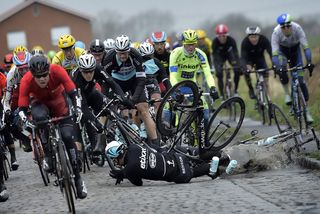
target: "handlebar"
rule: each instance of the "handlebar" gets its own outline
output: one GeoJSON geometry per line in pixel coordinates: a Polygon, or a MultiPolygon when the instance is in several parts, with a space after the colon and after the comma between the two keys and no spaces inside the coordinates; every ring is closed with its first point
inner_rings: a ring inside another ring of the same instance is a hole
{"type": "MultiPolygon", "coordinates": [[[[75,115],[70,115],[66,116],[56,117],[53,118],[41,121],[33,121],[33,122],[36,126],[45,124],[57,122],[68,119],[73,117],[75,115]]],[[[29,125],[28,123],[32,124],[28,127],[32,128],[32,126],[35,126],[30,122],[28,122],[27,125],[29,125]]]]}

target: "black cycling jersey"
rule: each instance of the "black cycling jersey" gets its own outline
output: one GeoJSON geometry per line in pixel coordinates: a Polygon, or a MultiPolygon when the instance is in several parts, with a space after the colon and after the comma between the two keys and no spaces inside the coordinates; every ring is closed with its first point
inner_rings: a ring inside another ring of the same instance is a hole
{"type": "Polygon", "coordinates": [[[235,58],[239,57],[239,54],[236,42],[231,36],[227,36],[227,39],[225,44],[219,43],[221,42],[217,39],[219,38],[214,38],[212,43],[213,57],[214,59],[218,57],[227,58],[229,58],[226,56],[230,55],[230,52],[232,52],[235,58]]]}
{"type": "Polygon", "coordinates": [[[170,52],[169,52],[165,50],[165,51],[163,54],[159,54],[155,52],[154,53],[154,58],[158,59],[161,63],[165,69],[166,71],[166,75],[169,76],[169,66],[170,52]]]}
{"type": "Polygon", "coordinates": [[[160,152],[154,149],[134,144],[128,145],[127,153],[125,159],[125,166],[122,170],[124,178],[126,178],[133,184],[139,186],[143,185],[142,179],[157,180],[162,180],[170,182],[183,183],[187,183],[192,179],[193,175],[191,168],[187,160],[184,156],[174,153],[160,152]]]}
{"type": "Polygon", "coordinates": [[[142,57],[138,51],[133,48],[130,48],[129,55],[128,59],[124,62],[120,62],[117,58],[117,53],[115,50],[111,50],[104,59],[101,66],[104,66],[104,70],[118,83],[124,92],[131,91],[133,100],[137,102],[137,103],[141,102],[146,101],[146,96],[144,91],[145,87],[146,76],[144,70],[142,66],[143,61],[142,57]]]}
{"type": "Polygon", "coordinates": [[[244,65],[256,65],[261,63],[258,63],[262,60],[265,61],[264,52],[266,50],[271,59],[272,55],[271,46],[271,44],[269,40],[263,35],[260,35],[259,38],[257,45],[252,45],[252,44],[249,40],[248,36],[243,39],[241,46],[241,58],[244,65]]]}

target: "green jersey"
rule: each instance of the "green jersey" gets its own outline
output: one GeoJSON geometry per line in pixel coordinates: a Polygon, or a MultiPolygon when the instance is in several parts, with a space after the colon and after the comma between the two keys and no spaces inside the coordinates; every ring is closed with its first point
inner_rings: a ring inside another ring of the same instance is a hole
{"type": "Polygon", "coordinates": [[[170,79],[171,84],[174,85],[184,80],[191,80],[196,82],[196,74],[198,70],[203,70],[209,88],[216,85],[213,77],[210,71],[210,68],[206,54],[198,48],[196,48],[193,54],[189,56],[185,52],[184,47],[178,47],[171,52],[170,57],[169,63],[170,79]]]}

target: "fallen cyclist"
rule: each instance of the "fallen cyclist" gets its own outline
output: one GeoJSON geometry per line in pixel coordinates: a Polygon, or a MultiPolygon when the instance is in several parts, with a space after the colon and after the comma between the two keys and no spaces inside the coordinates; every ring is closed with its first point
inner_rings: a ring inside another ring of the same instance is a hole
{"type": "MultiPolygon", "coordinates": [[[[114,160],[115,164],[122,168],[119,170],[111,170],[109,175],[117,180],[115,185],[119,184],[125,177],[133,184],[137,186],[142,186],[143,182],[142,179],[155,180],[161,180],[169,182],[182,183],[188,183],[193,178],[207,175],[214,179],[220,174],[219,169],[215,174],[209,173],[210,167],[210,161],[213,156],[220,157],[219,166],[226,166],[229,164],[230,160],[229,156],[221,151],[219,152],[210,152],[207,155],[209,161],[203,162],[199,165],[194,166],[185,155],[173,151],[169,153],[165,150],[148,146],[144,146],[135,144],[125,145],[127,144],[117,141],[111,141],[106,147],[105,151],[107,156],[114,160]]],[[[193,148],[185,148],[194,155],[198,152],[197,149],[192,147],[193,148]]]]}

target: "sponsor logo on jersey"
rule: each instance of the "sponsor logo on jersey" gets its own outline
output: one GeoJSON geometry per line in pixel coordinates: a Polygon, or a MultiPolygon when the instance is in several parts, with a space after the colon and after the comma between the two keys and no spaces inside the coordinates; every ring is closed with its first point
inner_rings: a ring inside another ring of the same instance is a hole
{"type": "Polygon", "coordinates": [[[141,156],[139,157],[140,159],[140,166],[142,169],[146,169],[146,156],[147,150],[144,148],[142,148],[141,152],[141,156]]]}
{"type": "Polygon", "coordinates": [[[155,168],[156,166],[156,157],[154,153],[150,153],[149,158],[149,165],[151,168],[155,168]]]}

